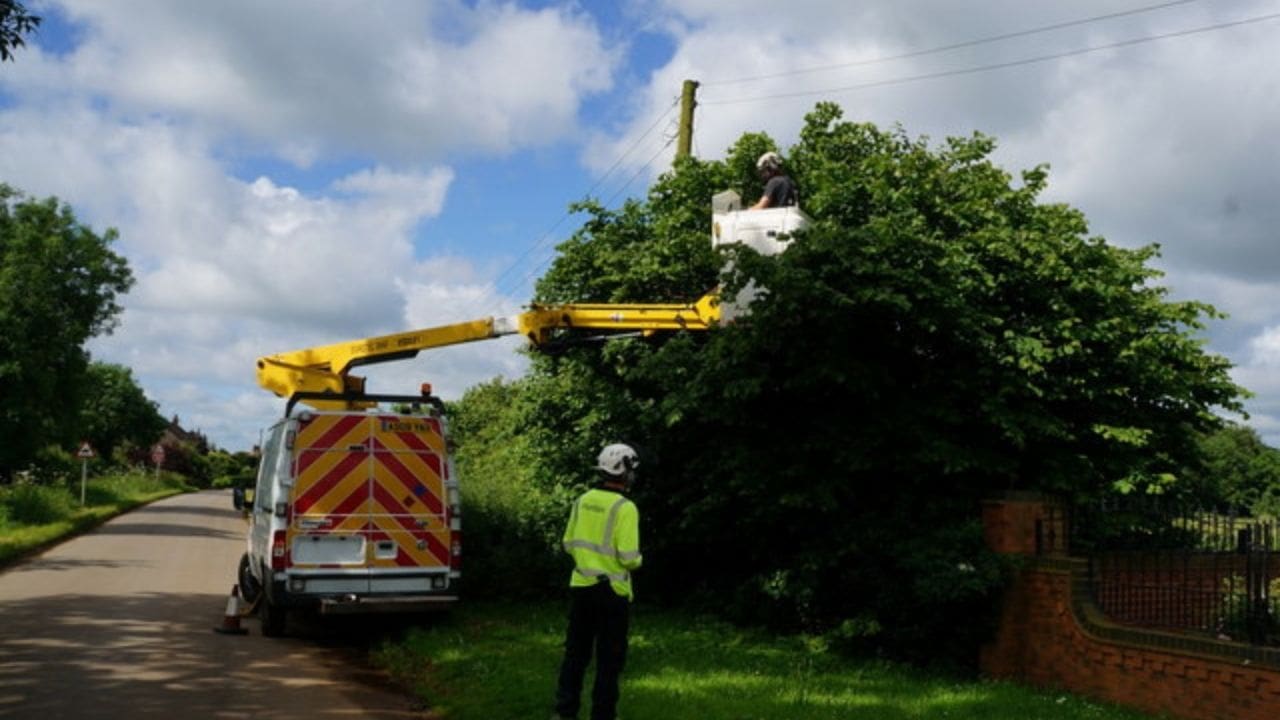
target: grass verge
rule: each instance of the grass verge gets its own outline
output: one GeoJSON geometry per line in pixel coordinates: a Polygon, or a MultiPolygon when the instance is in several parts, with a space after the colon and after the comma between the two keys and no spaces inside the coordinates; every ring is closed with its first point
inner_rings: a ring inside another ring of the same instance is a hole
{"type": "MultiPolygon", "coordinates": [[[[892,720],[948,718],[962,719],[1135,720],[1149,716],[1059,693],[1045,694],[1004,682],[961,681],[927,674],[898,664],[843,658],[808,637],[773,637],[758,631],[740,629],[715,620],[641,607],[633,614],[631,644],[618,713],[622,718],[676,720],[892,720]]],[[[549,717],[565,623],[563,610],[555,603],[521,604],[472,602],[430,625],[414,628],[398,641],[386,643],[374,652],[375,661],[414,690],[435,720],[510,720],[549,717]]],[[[590,679],[588,675],[583,715],[588,714],[590,679]]]]}
{"type": "Polygon", "coordinates": [[[84,532],[119,514],[153,501],[192,490],[180,476],[168,475],[158,479],[146,474],[122,474],[90,479],[86,488],[86,506],[79,508],[79,495],[66,488],[41,486],[16,486],[0,489],[0,567],[4,567],[67,538],[84,532]]]}

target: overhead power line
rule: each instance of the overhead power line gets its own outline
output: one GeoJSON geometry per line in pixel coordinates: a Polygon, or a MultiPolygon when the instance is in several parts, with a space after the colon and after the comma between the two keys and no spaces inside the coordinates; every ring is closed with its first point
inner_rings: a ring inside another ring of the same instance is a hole
{"type": "Polygon", "coordinates": [[[728,85],[855,67],[861,67],[934,54],[1048,32],[1166,9],[1170,7],[1194,3],[1202,0],[1174,0],[1169,2],[1118,12],[1095,16],[991,36],[925,49],[857,61],[798,69],[770,74],[722,80],[702,81],[704,87],[728,85]]]}
{"type": "MultiPolygon", "coordinates": [[[[480,302],[490,297],[500,295],[509,280],[514,279],[510,276],[534,253],[545,248],[550,241],[555,230],[572,215],[566,211],[520,255],[497,276],[492,285],[492,290],[486,291],[480,302]]],[[[678,105],[680,98],[676,98],[615,161],[584,194],[589,195],[596,191],[641,144],[678,105]]],[[[509,287],[513,290],[524,283],[524,277],[515,277],[516,283],[509,287]]]]}
{"type": "MultiPolygon", "coordinates": [[[[676,140],[676,136],[672,135],[665,139],[656,152],[625,182],[616,190],[604,204],[607,208],[647,170],[651,170],[655,162],[676,140]]],[[[519,287],[531,282],[556,258],[553,252],[534,265],[520,278],[518,284],[514,287],[519,287]]]]}
{"type": "Polygon", "coordinates": [[[612,204],[614,200],[633,183],[644,172],[650,169],[653,164],[661,154],[675,142],[678,136],[673,135],[666,138],[664,144],[651,156],[649,160],[634,173],[610,198],[605,204],[607,206],[612,204]]]}
{"type": "Polygon", "coordinates": [[[703,105],[726,105],[836,93],[903,84],[920,81],[959,76],[1039,63],[1162,40],[1187,36],[1280,19],[1280,12],[1266,15],[1185,30],[1137,38],[1074,50],[1032,57],[1018,60],[952,70],[921,74],[838,87],[729,99],[712,99],[699,101],[703,105]]]}

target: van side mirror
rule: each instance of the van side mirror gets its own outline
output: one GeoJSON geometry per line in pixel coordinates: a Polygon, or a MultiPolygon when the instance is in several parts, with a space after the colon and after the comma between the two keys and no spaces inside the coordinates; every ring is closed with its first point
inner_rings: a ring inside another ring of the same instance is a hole
{"type": "Polygon", "coordinates": [[[239,511],[243,511],[245,506],[244,489],[239,487],[234,488],[232,493],[233,499],[233,508],[239,511]]]}

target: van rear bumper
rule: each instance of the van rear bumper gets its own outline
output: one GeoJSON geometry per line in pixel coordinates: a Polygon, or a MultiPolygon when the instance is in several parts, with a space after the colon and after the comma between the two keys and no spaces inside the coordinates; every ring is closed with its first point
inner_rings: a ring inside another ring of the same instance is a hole
{"type": "Polygon", "coordinates": [[[450,609],[459,599],[457,595],[432,595],[428,596],[363,596],[331,598],[322,598],[319,603],[319,612],[323,615],[360,614],[383,613],[419,613],[444,611],[450,609]]]}
{"type": "Polygon", "coordinates": [[[355,574],[300,574],[291,576],[278,573],[266,590],[271,602],[282,607],[317,610],[326,615],[373,613],[416,613],[446,611],[459,601],[459,581],[439,573],[411,576],[406,574],[372,577],[355,574]],[[302,590],[290,589],[291,580],[303,580],[302,590]],[[442,581],[447,586],[437,589],[430,586],[442,581]]]}

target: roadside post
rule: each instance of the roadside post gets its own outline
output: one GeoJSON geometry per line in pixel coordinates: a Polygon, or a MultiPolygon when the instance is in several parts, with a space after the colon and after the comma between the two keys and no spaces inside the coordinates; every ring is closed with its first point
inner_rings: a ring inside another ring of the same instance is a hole
{"type": "Polygon", "coordinates": [[[165,451],[163,446],[157,443],[151,450],[151,459],[155,467],[155,476],[158,481],[159,478],[159,473],[162,465],[165,459],[165,451]]]}
{"type": "Polygon", "coordinates": [[[80,503],[82,507],[85,505],[86,499],[87,465],[88,460],[93,458],[97,455],[88,441],[82,441],[76,455],[82,462],[81,486],[80,503]]]}

